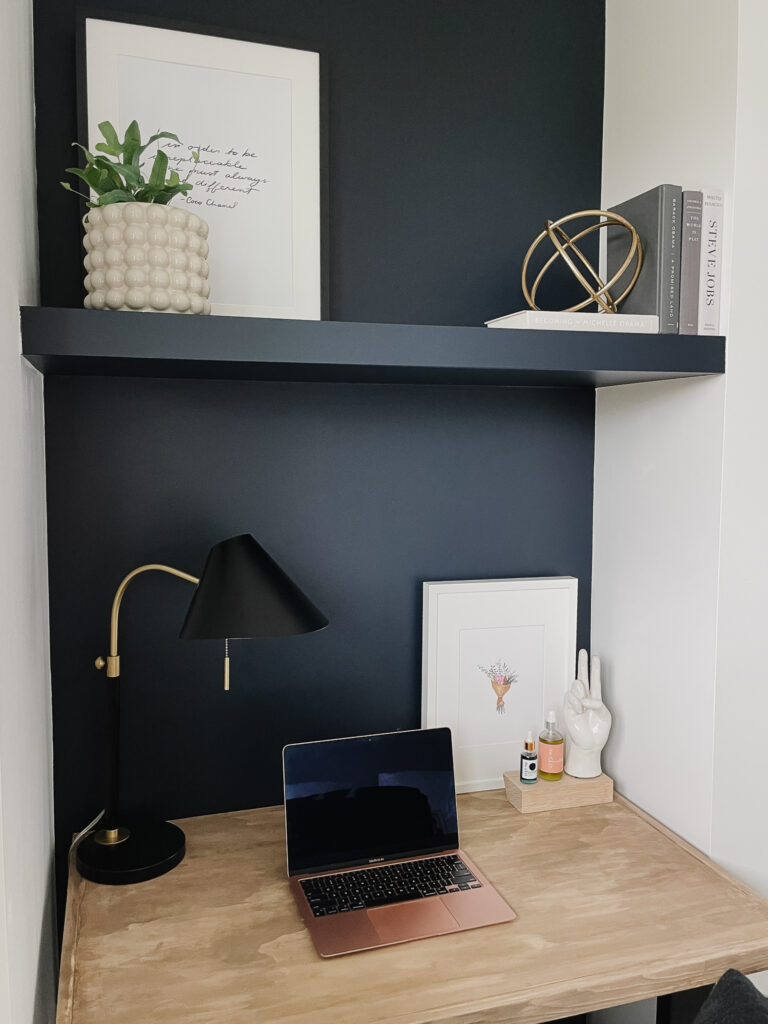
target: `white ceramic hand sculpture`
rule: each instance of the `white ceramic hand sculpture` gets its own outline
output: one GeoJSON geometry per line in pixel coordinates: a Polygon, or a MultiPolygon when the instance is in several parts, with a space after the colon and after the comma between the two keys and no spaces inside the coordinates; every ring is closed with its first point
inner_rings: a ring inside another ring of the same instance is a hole
{"type": "Polygon", "coordinates": [[[565,773],[578,778],[594,778],[601,774],[601,752],[607,740],[611,726],[611,715],[601,698],[601,678],[599,657],[593,656],[591,660],[591,674],[588,669],[588,656],[586,650],[579,650],[577,676],[566,695],[564,705],[565,724],[568,736],[565,765],[565,773]]]}

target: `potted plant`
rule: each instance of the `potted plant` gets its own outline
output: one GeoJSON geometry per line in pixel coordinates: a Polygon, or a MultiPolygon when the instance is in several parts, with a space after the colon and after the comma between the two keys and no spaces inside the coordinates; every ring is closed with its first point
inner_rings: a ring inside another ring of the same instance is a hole
{"type": "MultiPolygon", "coordinates": [[[[168,156],[161,148],[157,150],[147,178],[141,158],[149,146],[163,138],[179,141],[176,135],[164,131],[153,135],[143,144],[137,121],[130,123],[121,142],[112,124],[106,120],[98,125],[104,141],[95,145],[96,154],[75,142],[86,158],[85,168],[69,167],[66,172],[77,176],[91,189],[91,197],[80,192],[90,210],[83,219],[84,228],[86,308],[210,314],[207,223],[196,214],[167,204],[177,195],[186,195],[193,187],[187,180],[181,180],[177,171],[168,169],[168,156]]],[[[68,182],[60,182],[66,190],[75,191],[68,182]]],[[[200,153],[193,153],[193,161],[197,161],[200,153]]]]}

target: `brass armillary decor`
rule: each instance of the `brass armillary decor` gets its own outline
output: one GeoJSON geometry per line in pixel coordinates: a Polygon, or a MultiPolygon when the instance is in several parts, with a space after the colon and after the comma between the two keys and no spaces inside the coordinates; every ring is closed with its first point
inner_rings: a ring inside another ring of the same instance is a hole
{"type": "Polygon", "coordinates": [[[620,303],[626,298],[638,278],[642,265],[642,247],[638,233],[630,222],[614,212],[602,210],[583,210],[563,217],[555,221],[547,221],[545,230],[538,235],[526,253],[522,268],[522,290],[528,305],[535,310],[541,309],[536,303],[537,292],[546,272],[561,257],[589,296],[582,301],[561,311],[572,312],[581,310],[595,303],[598,312],[617,313],[620,303]],[[617,227],[628,232],[630,243],[626,257],[614,275],[604,283],[577,243],[594,232],[609,227],[617,227]],[[548,237],[555,249],[538,272],[529,289],[527,278],[531,257],[540,244],[548,237]],[[600,218],[571,236],[564,230],[563,225],[587,216],[600,218]],[[610,291],[634,265],[629,282],[620,295],[614,298],[610,291]]]}

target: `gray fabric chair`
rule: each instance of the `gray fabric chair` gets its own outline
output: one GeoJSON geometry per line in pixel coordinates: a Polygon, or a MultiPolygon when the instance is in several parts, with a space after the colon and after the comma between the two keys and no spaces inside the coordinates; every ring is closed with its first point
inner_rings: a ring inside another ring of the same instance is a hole
{"type": "Polygon", "coordinates": [[[717,983],[696,1016],[693,1024],[768,1024],[768,999],[742,974],[735,970],[728,970],[717,983]]]}

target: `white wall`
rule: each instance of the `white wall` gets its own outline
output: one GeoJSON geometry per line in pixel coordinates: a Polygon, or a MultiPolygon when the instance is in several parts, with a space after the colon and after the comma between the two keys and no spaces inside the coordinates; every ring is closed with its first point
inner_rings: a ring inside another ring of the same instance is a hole
{"type": "Polygon", "coordinates": [[[766,138],[768,80],[765,41],[768,36],[768,7],[760,0],[742,0],[739,6],[738,89],[736,116],[736,151],[731,313],[728,330],[727,384],[725,410],[724,459],[715,728],[715,764],[711,847],[713,856],[768,897],[768,777],[765,733],[768,717],[768,460],[765,453],[768,442],[768,348],[765,327],[768,219],[765,191],[768,174],[768,142],[766,138]]]}
{"type": "Polygon", "coordinates": [[[31,3],[27,0],[5,0],[0,6],[0,136],[4,141],[0,172],[0,194],[3,198],[3,243],[0,253],[0,531],[3,541],[2,569],[0,573],[0,1024],[40,1024],[54,1020],[55,939],[52,862],[52,773],[48,642],[42,379],[20,359],[19,305],[37,302],[31,3]]]}
{"type": "Polygon", "coordinates": [[[768,9],[758,0],[607,0],[603,199],[604,207],[665,181],[691,187],[720,186],[727,190],[726,284],[723,332],[727,334],[727,372],[724,378],[600,390],[597,397],[592,642],[607,664],[605,694],[617,723],[605,760],[621,791],[768,896],[768,783],[762,734],[768,719],[768,688],[763,677],[768,660],[768,472],[764,449],[768,431],[768,404],[764,397],[768,358],[763,328],[768,216],[764,194],[768,154],[765,125],[768,68],[763,45],[768,33],[768,9]]]}
{"type": "MultiPolygon", "coordinates": [[[[722,454],[725,383],[723,379],[670,382],[597,390],[596,427],[592,642],[606,662],[606,696],[614,713],[615,729],[604,760],[621,791],[704,851],[710,849],[722,454]]],[[[604,207],[664,182],[732,188],[734,171],[734,115],[736,98],[737,0],[607,0],[603,189],[604,207]]]]}
{"type": "Polygon", "coordinates": [[[603,763],[620,791],[701,849],[708,850],[711,818],[718,561],[723,389],[720,381],[660,382],[598,391],[596,413],[592,647],[605,660],[604,696],[615,718],[603,763]]]}

